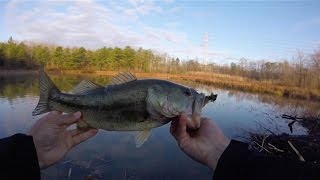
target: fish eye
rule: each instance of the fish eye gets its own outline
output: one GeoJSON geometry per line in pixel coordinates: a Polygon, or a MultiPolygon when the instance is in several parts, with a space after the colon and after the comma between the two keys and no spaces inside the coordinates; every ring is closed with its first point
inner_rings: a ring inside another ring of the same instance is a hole
{"type": "Polygon", "coordinates": [[[185,92],[185,93],[187,96],[191,96],[192,94],[190,89],[187,89],[185,92]]]}

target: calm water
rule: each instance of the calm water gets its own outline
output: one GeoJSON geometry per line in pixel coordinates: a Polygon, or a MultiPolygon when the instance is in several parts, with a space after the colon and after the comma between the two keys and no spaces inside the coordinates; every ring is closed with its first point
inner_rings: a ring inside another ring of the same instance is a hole
{"type": "MultiPolygon", "coordinates": [[[[211,179],[213,174],[208,168],[188,158],[179,148],[176,142],[169,132],[170,124],[154,129],[149,140],[140,148],[135,147],[133,132],[113,132],[101,130],[95,137],[81,144],[72,150],[65,158],[55,165],[47,169],[42,171],[42,179],[86,179],[90,177],[98,179],[113,179],[117,180],[128,179],[211,179]]],[[[306,111],[310,111],[319,109],[320,105],[315,103],[291,100],[262,95],[258,95],[218,89],[189,83],[183,83],[205,93],[213,92],[219,94],[216,102],[208,104],[203,110],[204,116],[214,119],[223,130],[228,137],[243,140],[249,132],[258,132],[270,130],[276,133],[290,133],[287,123],[290,121],[280,118],[281,114],[300,114],[306,111]]],[[[24,133],[42,116],[32,117],[31,113],[35,107],[38,101],[38,83],[36,75],[10,76],[1,75],[0,78],[0,138],[12,135],[16,133],[24,133]]],[[[67,92],[73,88],[84,77],[77,77],[51,76],[60,89],[67,92]]],[[[295,123],[293,134],[306,134],[309,130],[295,123]]],[[[103,77],[96,77],[91,79],[101,84],[107,84],[110,78],[103,77]]]]}

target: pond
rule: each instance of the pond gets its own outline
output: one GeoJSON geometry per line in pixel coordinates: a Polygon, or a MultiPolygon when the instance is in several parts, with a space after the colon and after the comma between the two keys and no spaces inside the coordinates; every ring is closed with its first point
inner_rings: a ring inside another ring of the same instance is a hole
{"type": "MultiPolygon", "coordinates": [[[[117,180],[122,179],[197,179],[211,179],[213,174],[208,168],[192,160],[180,150],[175,140],[169,132],[170,124],[168,124],[153,130],[151,136],[146,143],[139,148],[135,148],[134,137],[134,133],[130,132],[116,132],[100,130],[98,134],[93,138],[81,144],[73,149],[58,163],[41,172],[42,179],[113,179],[117,180]]],[[[308,134],[308,129],[303,127],[298,124],[294,124],[293,132],[291,133],[288,127],[289,121],[281,118],[281,114],[300,114],[307,110],[319,109],[319,104],[310,102],[286,99],[278,97],[245,93],[237,91],[225,90],[201,85],[188,82],[178,82],[196,89],[207,94],[212,92],[218,94],[217,100],[213,103],[209,103],[203,110],[203,115],[212,119],[220,126],[225,134],[230,138],[245,140],[249,132],[259,132],[272,131],[273,133],[308,134]]],[[[18,133],[25,133],[41,116],[32,117],[31,113],[37,104],[39,96],[37,75],[0,75],[0,138],[6,137],[18,133]]],[[[61,90],[67,92],[84,78],[80,76],[72,76],[50,75],[61,90]]],[[[90,76],[89,79],[101,84],[106,84],[110,81],[110,77],[94,77],[90,76]]]]}

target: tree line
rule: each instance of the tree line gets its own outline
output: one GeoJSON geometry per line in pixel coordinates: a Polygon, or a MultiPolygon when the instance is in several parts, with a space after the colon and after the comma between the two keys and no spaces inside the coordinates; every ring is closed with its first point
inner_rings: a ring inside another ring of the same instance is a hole
{"type": "Polygon", "coordinates": [[[147,50],[140,48],[136,50],[128,46],[124,48],[109,48],[105,47],[95,50],[88,50],[83,47],[67,48],[59,46],[37,45],[28,45],[22,42],[15,42],[11,37],[6,43],[0,43],[0,67],[9,69],[24,68],[28,69],[37,68],[40,66],[50,69],[78,69],[113,70],[118,70],[126,68],[131,70],[144,71],[149,71],[151,60],[155,61],[159,59],[151,50],[147,50]]]}
{"type": "Polygon", "coordinates": [[[249,79],[267,82],[271,82],[272,84],[283,85],[292,87],[296,87],[308,89],[309,88],[313,89],[320,90],[320,49],[315,51],[311,54],[307,55],[301,51],[297,51],[297,53],[293,56],[291,61],[286,60],[275,62],[270,62],[265,60],[255,61],[249,61],[245,58],[241,58],[238,63],[231,63],[230,66],[220,67],[216,69],[217,72],[227,74],[249,78],[249,79]]]}
{"type": "Polygon", "coordinates": [[[181,60],[178,58],[173,58],[166,54],[155,54],[153,51],[140,48],[136,49],[129,46],[123,48],[115,47],[104,47],[94,50],[87,49],[80,47],[68,48],[70,47],[53,46],[42,44],[29,44],[15,41],[10,37],[8,41],[0,43],[0,68],[5,69],[15,69],[19,68],[34,69],[43,66],[48,69],[55,69],[66,70],[71,69],[94,70],[112,70],[121,71],[125,70],[139,72],[156,72],[179,73],[193,71],[225,74],[244,77],[253,80],[266,82],[270,81],[275,84],[304,88],[320,89],[320,49],[315,51],[311,55],[307,55],[299,50],[292,60],[286,60],[274,62],[266,60],[252,61],[242,58],[237,62],[221,65],[212,63],[208,64],[199,63],[199,59],[181,60]]]}

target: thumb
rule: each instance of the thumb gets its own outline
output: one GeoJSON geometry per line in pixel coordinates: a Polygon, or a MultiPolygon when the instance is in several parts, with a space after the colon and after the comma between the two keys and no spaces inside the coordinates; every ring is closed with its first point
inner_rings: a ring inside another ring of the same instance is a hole
{"type": "Polygon", "coordinates": [[[179,117],[179,122],[176,132],[176,137],[178,140],[179,141],[185,140],[189,138],[190,137],[188,133],[187,132],[187,116],[185,114],[181,114],[180,119],[179,117]]]}

